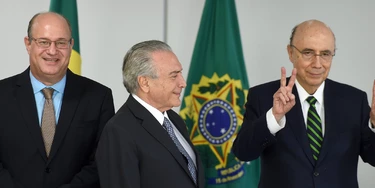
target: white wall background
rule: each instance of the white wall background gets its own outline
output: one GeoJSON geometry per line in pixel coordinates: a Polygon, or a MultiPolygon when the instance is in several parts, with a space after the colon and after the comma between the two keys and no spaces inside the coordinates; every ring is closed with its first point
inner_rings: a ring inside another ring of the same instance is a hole
{"type": "MultiPolygon", "coordinates": [[[[374,62],[375,26],[375,0],[317,0],[313,1],[299,0],[236,0],[243,47],[249,82],[251,86],[280,78],[280,66],[286,66],[289,75],[292,66],[288,59],[286,48],[292,27],[301,22],[308,19],[319,19],[330,25],[336,36],[338,49],[333,61],[330,78],[335,80],[353,85],[367,92],[370,103],[375,66],[374,62]]],[[[78,0],[81,54],[83,62],[82,67],[82,74],[112,88],[117,110],[124,103],[128,95],[122,84],[121,70],[122,60],[127,50],[134,44],[143,40],[154,39],[164,40],[165,34],[167,43],[171,45],[183,66],[185,79],[187,74],[205,0],[101,0],[78,0]],[[163,16],[167,15],[166,24],[163,16]]],[[[0,56],[0,79],[19,73],[28,67],[28,57],[23,42],[29,20],[36,12],[49,10],[49,0],[13,0],[0,2],[0,22],[2,26],[0,30],[0,56]]],[[[360,187],[367,188],[373,187],[375,168],[361,162],[359,166],[359,177],[360,187]]]]}

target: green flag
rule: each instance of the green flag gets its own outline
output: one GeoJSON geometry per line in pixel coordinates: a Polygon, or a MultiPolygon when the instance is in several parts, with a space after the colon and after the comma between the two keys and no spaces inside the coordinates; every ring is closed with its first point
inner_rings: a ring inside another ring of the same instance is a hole
{"type": "Polygon", "coordinates": [[[260,166],[259,159],[251,162],[243,162],[238,160],[231,151],[233,142],[242,124],[247,91],[249,87],[242,49],[236,9],[234,0],[206,0],[191,62],[187,79],[187,86],[185,90],[184,97],[181,107],[180,114],[187,124],[190,134],[190,138],[200,155],[205,168],[206,188],[257,188],[260,174],[260,166]]]}
{"type": "Polygon", "coordinates": [[[69,68],[71,70],[75,73],[77,74],[81,74],[81,61],[80,50],[79,39],[78,18],[77,5],[76,0],[51,0],[50,3],[50,11],[58,13],[62,15],[68,19],[71,25],[72,31],[72,37],[74,40],[74,44],[70,59],[69,68]]]}

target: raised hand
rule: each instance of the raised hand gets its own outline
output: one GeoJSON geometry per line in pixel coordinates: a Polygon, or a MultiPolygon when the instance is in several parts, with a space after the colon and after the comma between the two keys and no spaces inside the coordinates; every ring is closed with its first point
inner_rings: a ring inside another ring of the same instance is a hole
{"type": "Polygon", "coordinates": [[[373,85],[372,98],[371,109],[370,114],[370,118],[372,125],[373,128],[375,128],[374,125],[375,127],[375,79],[373,85]]]}
{"type": "MultiPolygon", "coordinates": [[[[291,108],[295,105],[295,96],[292,92],[293,87],[295,82],[297,71],[295,68],[292,70],[292,74],[288,83],[288,85],[286,85],[286,71],[284,67],[282,67],[281,70],[280,88],[277,91],[273,96],[273,105],[272,112],[278,123],[282,117],[288,112],[289,112],[291,108]]],[[[374,111],[374,115],[375,117],[375,113],[374,111]]]]}

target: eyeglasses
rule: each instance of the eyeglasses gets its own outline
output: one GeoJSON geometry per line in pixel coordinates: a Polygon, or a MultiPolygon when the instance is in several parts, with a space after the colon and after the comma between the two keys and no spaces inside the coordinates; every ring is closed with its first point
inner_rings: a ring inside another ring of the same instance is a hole
{"type": "Polygon", "coordinates": [[[62,39],[55,41],[52,41],[48,39],[40,38],[35,38],[31,37],[31,39],[35,41],[36,45],[41,48],[49,48],[53,42],[55,43],[56,48],[61,49],[66,49],[70,46],[71,42],[71,39],[68,40],[62,39]]]}
{"type": "Polygon", "coordinates": [[[326,51],[321,51],[320,54],[315,54],[315,52],[314,51],[310,49],[302,50],[302,51],[298,49],[298,48],[293,45],[289,45],[294,48],[301,54],[303,59],[307,61],[309,61],[315,56],[320,56],[322,60],[327,61],[327,62],[332,60],[334,55],[336,54],[332,54],[332,52],[328,50],[326,51]]]}

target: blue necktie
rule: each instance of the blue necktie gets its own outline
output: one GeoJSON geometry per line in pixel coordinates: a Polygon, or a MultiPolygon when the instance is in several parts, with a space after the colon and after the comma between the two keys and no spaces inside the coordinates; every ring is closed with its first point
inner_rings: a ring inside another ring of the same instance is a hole
{"type": "Polygon", "coordinates": [[[173,141],[183,156],[187,159],[188,163],[188,169],[193,179],[195,184],[197,183],[196,176],[196,170],[195,165],[193,161],[187,152],[183,147],[177,138],[175,134],[173,129],[172,124],[166,117],[164,117],[164,121],[163,125],[166,130],[173,141]]]}

